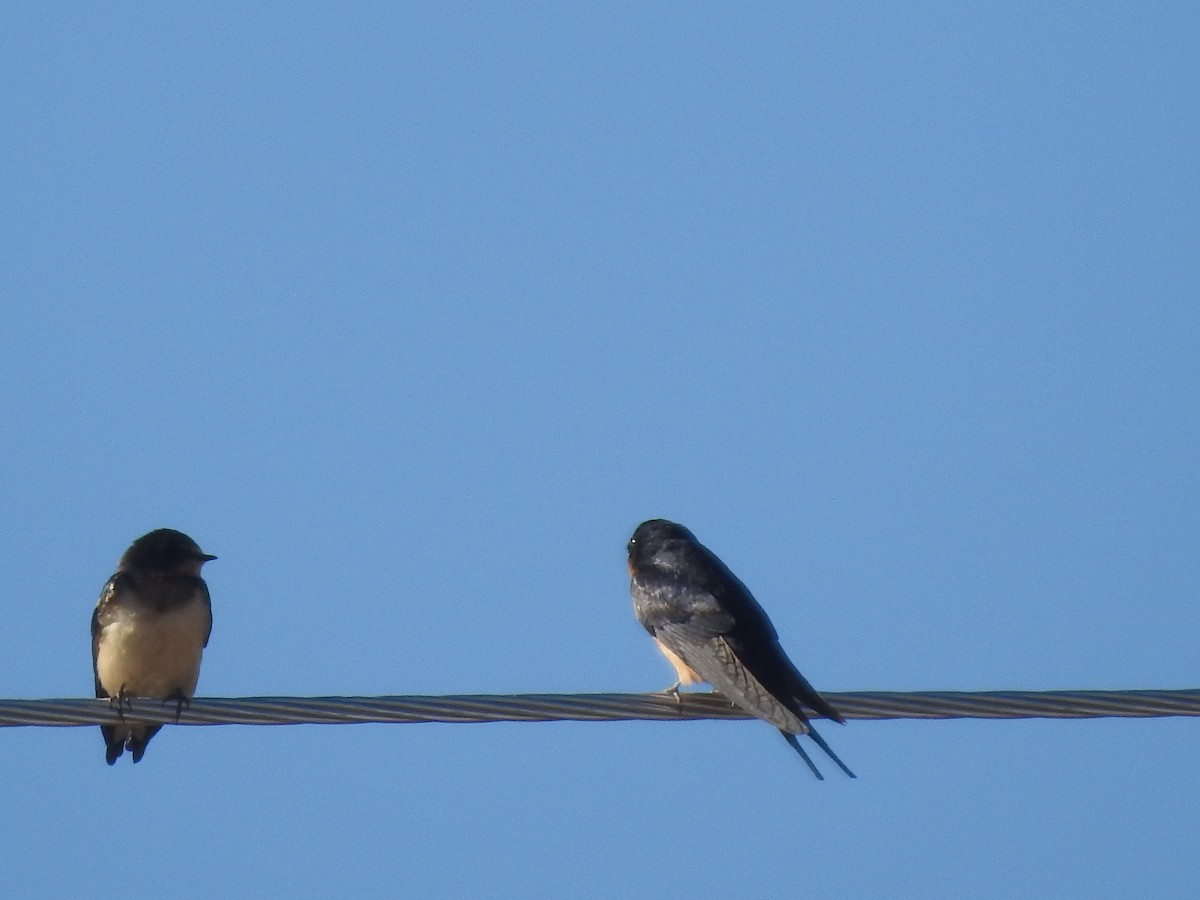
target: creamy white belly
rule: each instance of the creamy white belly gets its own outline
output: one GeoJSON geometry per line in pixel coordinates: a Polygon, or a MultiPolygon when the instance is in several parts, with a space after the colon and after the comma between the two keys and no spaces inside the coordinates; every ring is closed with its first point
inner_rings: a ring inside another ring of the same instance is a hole
{"type": "Polygon", "coordinates": [[[137,607],[123,606],[114,611],[116,616],[102,631],[97,654],[97,674],[101,685],[110,696],[116,696],[123,688],[127,696],[163,699],[181,690],[189,700],[194,694],[198,678],[203,646],[209,626],[209,609],[202,601],[198,600],[164,613],[137,607]]]}

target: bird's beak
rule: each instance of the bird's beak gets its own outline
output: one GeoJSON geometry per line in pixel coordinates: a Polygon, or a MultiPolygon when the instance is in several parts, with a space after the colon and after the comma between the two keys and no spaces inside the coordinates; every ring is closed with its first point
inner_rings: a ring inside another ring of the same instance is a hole
{"type": "Polygon", "coordinates": [[[202,564],[206,562],[216,560],[218,557],[208,554],[201,554],[202,564]]]}

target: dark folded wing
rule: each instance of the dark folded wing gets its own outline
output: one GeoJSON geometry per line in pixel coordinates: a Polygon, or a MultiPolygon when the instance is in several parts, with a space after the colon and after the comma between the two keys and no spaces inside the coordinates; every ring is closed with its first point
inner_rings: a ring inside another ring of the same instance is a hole
{"type": "Polygon", "coordinates": [[[97,698],[105,698],[109,696],[104,690],[99,682],[97,663],[98,659],[100,636],[106,620],[110,606],[123,577],[118,573],[110,578],[103,587],[91,619],[92,656],[95,685],[95,694],[97,698]]]}
{"type": "Polygon", "coordinates": [[[751,665],[737,653],[723,635],[714,633],[700,623],[664,625],[656,633],[656,637],[676,653],[714,688],[741,709],[768,722],[783,731],[802,734],[808,731],[806,720],[791,709],[764,684],[754,671],[757,667],[751,665]]]}

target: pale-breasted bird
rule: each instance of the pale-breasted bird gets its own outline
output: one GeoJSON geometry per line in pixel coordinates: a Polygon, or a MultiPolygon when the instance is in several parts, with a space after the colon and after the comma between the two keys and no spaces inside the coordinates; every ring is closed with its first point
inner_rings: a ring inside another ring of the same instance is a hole
{"type": "MultiPolygon", "coordinates": [[[[108,698],[120,713],[129,698],[138,697],[175,701],[178,713],[194,696],[203,650],[211,634],[212,618],[209,590],[200,575],[203,564],[217,557],[204,553],[189,536],[171,529],[158,529],[140,537],[123,553],[115,573],[103,587],[91,620],[92,654],[97,698],[108,698]]],[[[101,725],[107,749],[105,758],[110,766],[129,748],[134,764],[142,758],[147,744],[162,726],[122,722],[118,725],[101,725]]]]}

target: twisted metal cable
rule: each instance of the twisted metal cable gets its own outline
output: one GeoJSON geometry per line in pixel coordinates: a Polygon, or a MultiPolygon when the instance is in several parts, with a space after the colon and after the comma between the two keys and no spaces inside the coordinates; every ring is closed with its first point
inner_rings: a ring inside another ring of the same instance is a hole
{"type": "MultiPolygon", "coordinates": [[[[659,694],[587,694],[463,695],[441,696],[196,698],[177,715],[175,704],[134,698],[122,709],[125,720],[188,725],[274,725],[384,723],[465,723],[494,722],[737,719],[751,718],[718,694],[682,693],[678,696],[659,694]]],[[[994,719],[1200,716],[1200,689],[1113,691],[875,692],[825,693],[825,697],[849,720],[973,718],[994,719]]],[[[0,700],[0,726],[79,726],[117,723],[121,714],[105,700],[81,699],[0,700]]]]}

